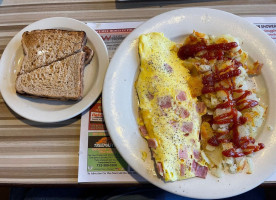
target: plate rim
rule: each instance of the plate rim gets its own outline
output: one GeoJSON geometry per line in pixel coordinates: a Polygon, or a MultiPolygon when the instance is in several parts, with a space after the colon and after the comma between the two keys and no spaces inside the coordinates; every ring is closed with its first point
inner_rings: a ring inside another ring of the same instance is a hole
{"type": "MultiPolygon", "coordinates": [[[[126,40],[134,35],[137,35],[137,33],[149,24],[157,19],[161,18],[163,16],[176,15],[177,12],[185,11],[186,10],[201,11],[203,10],[209,12],[218,12],[229,17],[231,17],[239,21],[240,25],[242,23],[260,32],[256,25],[250,23],[244,19],[238,16],[231,13],[220,10],[215,9],[195,7],[190,8],[184,8],[178,9],[163,13],[152,18],[148,20],[142,24],[125,38],[125,39],[118,48],[113,57],[110,63],[109,68],[106,74],[103,91],[103,110],[106,121],[107,128],[113,141],[116,141],[116,136],[114,128],[113,124],[111,122],[118,120],[115,115],[116,120],[109,120],[110,112],[110,102],[107,102],[110,100],[108,92],[108,86],[110,86],[109,82],[110,81],[106,79],[111,77],[112,66],[114,65],[115,59],[118,61],[117,56],[118,53],[125,44],[130,41],[126,40]]],[[[208,196],[207,198],[224,198],[233,196],[238,195],[245,192],[251,190],[261,183],[256,183],[245,189],[230,195],[228,194],[227,196],[223,195],[212,196],[212,195],[208,196]]],[[[196,195],[188,195],[180,194],[176,192],[167,190],[168,191],[180,195],[195,198],[206,198],[200,194],[196,195]]],[[[128,163],[131,167],[137,171],[141,171],[137,169],[134,165],[135,164],[128,161],[130,160],[124,156],[123,157],[128,163]]],[[[166,190],[166,188],[160,187],[156,182],[150,181],[148,177],[143,176],[146,180],[160,188],[166,190]]],[[[122,156],[124,150],[119,147],[118,142],[113,142],[122,156]]],[[[266,39],[273,43],[274,49],[275,51],[275,44],[273,40],[267,35],[262,34],[266,39]]],[[[270,177],[268,174],[266,178],[270,177]]]]}
{"type": "MultiPolygon", "coordinates": [[[[84,111],[92,104],[97,100],[102,91],[104,79],[105,74],[109,64],[109,60],[108,53],[106,46],[100,35],[93,29],[92,29],[85,23],[75,19],[66,17],[51,17],[49,18],[45,18],[34,22],[30,24],[18,32],[16,34],[9,42],[5,48],[0,61],[0,83],[4,82],[3,72],[6,68],[12,66],[3,66],[6,62],[7,56],[9,56],[8,51],[12,46],[17,44],[17,40],[21,40],[21,36],[23,32],[38,29],[70,29],[78,31],[78,29],[74,27],[78,27],[86,32],[87,38],[93,45],[95,45],[93,42],[97,43],[97,49],[93,49],[95,54],[96,52],[98,59],[98,69],[96,78],[90,89],[86,95],[80,100],[63,109],[59,110],[43,110],[38,112],[43,113],[48,116],[41,116],[41,118],[37,115],[33,116],[33,115],[23,111],[19,109],[19,105],[15,105],[9,101],[8,87],[4,84],[0,84],[0,90],[3,98],[7,105],[16,113],[26,119],[37,122],[46,123],[52,123],[64,121],[72,118],[78,115],[84,111]],[[93,93],[90,92],[93,90],[93,93]]],[[[17,95],[16,92],[12,95],[17,95]]]]}

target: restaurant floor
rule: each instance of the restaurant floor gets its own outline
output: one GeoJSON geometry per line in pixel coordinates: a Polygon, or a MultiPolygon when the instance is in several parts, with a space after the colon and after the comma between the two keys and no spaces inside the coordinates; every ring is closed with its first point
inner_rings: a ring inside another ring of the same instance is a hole
{"type": "MultiPolygon", "coordinates": [[[[0,199],[3,200],[65,200],[129,200],[127,199],[136,200],[153,200],[157,199],[166,200],[191,200],[193,199],[180,197],[176,195],[166,192],[156,187],[149,185],[145,187],[90,187],[53,187],[49,186],[45,187],[0,187],[0,199]]],[[[276,186],[260,186],[246,193],[230,198],[226,198],[225,200],[276,200],[276,186]]]]}

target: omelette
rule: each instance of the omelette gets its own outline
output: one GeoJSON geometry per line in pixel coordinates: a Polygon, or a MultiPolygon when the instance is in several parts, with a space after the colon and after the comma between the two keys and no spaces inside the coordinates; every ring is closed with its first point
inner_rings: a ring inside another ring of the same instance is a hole
{"type": "Polygon", "coordinates": [[[206,108],[203,102],[198,102],[196,97],[192,97],[188,82],[190,78],[189,70],[185,68],[181,59],[179,59],[175,50],[176,44],[167,38],[161,33],[152,33],[144,34],[139,37],[138,49],[140,58],[140,72],[135,83],[139,106],[139,116],[138,123],[141,135],[146,139],[155,162],[155,168],[159,175],[166,181],[174,181],[197,177],[205,178],[207,174],[208,169],[205,165],[205,161],[200,148],[200,138],[199,138],[201,119],[201,115],[205,113],[206,108]]]}

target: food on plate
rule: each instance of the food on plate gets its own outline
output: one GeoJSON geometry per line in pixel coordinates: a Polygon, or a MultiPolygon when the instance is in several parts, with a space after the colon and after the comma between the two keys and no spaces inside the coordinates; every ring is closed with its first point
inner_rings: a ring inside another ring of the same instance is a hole
{"type": "Polygon", "coordinates": [[[192,96],[188,83],[190,77],[189,70],[183,66],[184,62],[178,58],[175,48],[176,44],[168,39],[161,33],[148,33],[140,36],[138,45],[140,60],[140,72],[135,84],[136,89],[139,102],[139,112],[140,116],[138,122],[141,134],[147,141],[148,145],[152,151],[152,155],[155,161],[155,167],[159,174],[166,181],[175,181],[190,178],[195,176],[205,178],[208,170],[205,163],[200,146],[199,136],[201,120],[201,116],[205,113],[206,109],[205,105],[192,96]]]}
{"type": "Polygon", "coordinates": [[[22,36],[22,40],[21,40],[24,53],[24,57],[22,65],[20,72],[21,73],[29,72],[37,68],[48,65],[55,61],[60,60],[77,52],[81,51],[85,45],[87,40],[86,33],[83,31],[71,31],[55,29],[48,29],[44,30],[35,30],[28,32],[29,31],[24,32],[22,36]]]}
{"type": "Polygon", "coordinates": [[[195,177],[205,177],[209,168],[212,174],[218,177],[222,176],[223,171],[234,173],[245,171],[252,174],[253,168],[251,157],[257,152],[264,148],[264,144],[256,142],[256,137],[265,117],[266,106],[261,103],[257,93],[256,85],[252,77],[261,73],[262,64],[257,61],[251,61],[248,54],[242,50],[238,39],[230,35],[223,35],[217,37],[194,31],[190,36],[186,37],[183,44],[177,44],[169,40],[161,33],[152,33],[144,34],[139,37],[138,49],[140,58],[140,72],[136,81],[135,86],[137,92],[139,107],[139,116],[138,123],[141,135],[146,139],[155,161],[155,167],[159,175],[163,177],[165,181],[175,181],[195,177]]]}
{"type": "Polygon", "coordinates": [[[16,90],[18,94],[25,94],[34,97],[41,97],[52,98],[62,100],[78,100],[82,98],[83,88],[83,76],[84,66],[91,62],[93,55],[93,50],[86,46],[87,39],[85,31],[73,31],[54,29],[47,29],[45,30],[34,30],[29,32],[27,31],[23,33],[21,40],[24,54],[24,58],[16,80],[16,90]]]}
{"type": "Polygon", "coordinates": [[[92,49],[87,46],[84,46],[83,48],[83,52],[85,52],[85,59],[84,66],[88,65],[91,61],[93,57],[94,53],[92,49]]]}
{"type": "Polygon", "coordinates": [[[184,61],[184,66],[190,70],[191,74],[189,81],[192,91],[192,95],[204,103],[207,107],[207,113],[203,116],[203,120],[201,126],[201,145],[207,158],[205,159],[212,173],[220,178],[224,169],[232,173],[236,173],[244,170],[248,173],[252,173],[252,163],[251,158],[254,153],[264,148],[264,144],[255,142],[259,127],[263,124],[266,107],[261,104],[256,92],[256,86],[251,76],[260,74],[262,66],[258,61],[251,62],[247,53],[241,49],[240,42],[238,39],[230,35],[224,35],[217,37],[207,35],[203,33],[194,32],[187,37],[181,46],[178,51],[178,56],[184,61]]]}
{"type": "Polygon", "coordinates": [[[22,94],[26,94],[40,97],[53,98],[57,99],[66,100],[70,99],[73,100],[77,100],[82,97],[83,85],[82,81],[85,56],[85,52],[79,52],[68,57],[60,61],[53,62],[52,64],[32,70],[33,71],[19,75],[16,81],[16,89],[18,93],[22,94]]]}

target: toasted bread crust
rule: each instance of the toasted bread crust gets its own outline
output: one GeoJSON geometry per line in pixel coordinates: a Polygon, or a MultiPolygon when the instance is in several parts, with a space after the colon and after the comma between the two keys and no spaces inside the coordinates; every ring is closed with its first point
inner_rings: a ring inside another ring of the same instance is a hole
{"type": "Polygon", "coordinates": [[[36,30],[29,32],[24,32],[22,36],[22,43],[24,54],[25,54],[20,72],[20,74],[26,73],[38,68],[48,65],[56,61],[61,60],[76,53],[81,51],[85,45],[87,40],[86,33],[83,31],[71,31],[55,29],[47,29],[45,30],[36,30]]]}
{"type": "Polygon", "coordinates": [[[85,53],[85,61],[84,65],[86,66],[87,65],[91,62],[92,58],[93,58],[94,52],[92,49],[87,46],[85,46],[84,45],[83,50],[85,53]]]}

